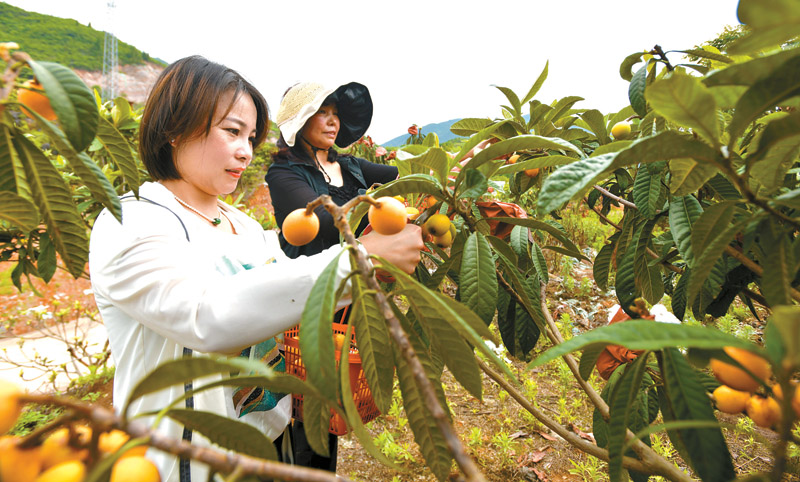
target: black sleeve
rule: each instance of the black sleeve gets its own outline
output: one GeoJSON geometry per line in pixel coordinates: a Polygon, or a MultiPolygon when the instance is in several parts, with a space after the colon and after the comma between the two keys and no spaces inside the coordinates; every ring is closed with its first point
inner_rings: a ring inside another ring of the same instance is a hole
{"type": "Polygon", "coordinates": [[[398,168],[395,166],[373,163],[364,159],[358,158],[362,172],[368,188],[375,183],[386,183],[396,179],[398,176],[398,168]]]}
{"type": "MultiPolygon", "coordinates": [[[[265,178],[268,185],[277,223],[279,228],[288,214],[296,209],[304,207],[319,196],[303,178],[289,167],[278,163],[273,163],[270,167],[265,178]]],[[[284,249],[287,255],[294,258],[298,255],[309,255],[316,254],[327,248],[339,243],[339,231],[335,226],[331,215],[324,207],[320,206],[314,210],[320,221],[320,232],[312,242],[297,249],[284,249]]],[[[281,234],[280,238],[282,247],[285,247],[286,242],[281,234]]]]}

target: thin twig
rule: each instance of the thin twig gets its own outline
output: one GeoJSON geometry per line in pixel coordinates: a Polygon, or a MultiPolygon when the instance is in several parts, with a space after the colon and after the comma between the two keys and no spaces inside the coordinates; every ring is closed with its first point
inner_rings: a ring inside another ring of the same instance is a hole
{"type": "Polygon", "coordinates": [[[619,203],[632,208],[637,209],[635,204],[619,196],[615,195],[609,191],[597,185],[593,186],[593,188],[605,196],[619,203]]]}

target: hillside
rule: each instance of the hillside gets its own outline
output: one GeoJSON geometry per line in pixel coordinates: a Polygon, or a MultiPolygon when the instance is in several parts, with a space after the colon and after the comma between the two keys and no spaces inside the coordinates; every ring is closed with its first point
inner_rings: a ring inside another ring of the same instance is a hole
{"type": "MultiPolygon", "coordinates": [[[[73,19],[65,19],[27,11],[0,1],[0,41],[13,41],[19,44],[22,50],[30,54],[34,59],[52,61],[77,69],[92,71],[102,71],[104,33],[84,25],[73,19]]],[[[142,65],[149,62],[164,66],[164,62],[154,58],[119,39],[118,44],[119,65],[142,65]]]]}
{"type": "MultiPolygon", "coordinates": [[[[461,119],[452,119],[439,123],[434,123],[425,125],[420,127],[422,134],[426,135],[432,132],[436,133],[438,135],[440,143],[443,143],[455,138],[460,137],[454,134],[450,131],[450,126],[461,119]]],[[[405,144],[409,136],[406,133],[381,144],[386,147],[399,147],[405,144]]]]}

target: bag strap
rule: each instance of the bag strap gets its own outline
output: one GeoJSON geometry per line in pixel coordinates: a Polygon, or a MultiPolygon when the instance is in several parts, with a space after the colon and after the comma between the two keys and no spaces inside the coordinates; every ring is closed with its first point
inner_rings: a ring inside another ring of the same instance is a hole
{"type": "MultiPolygon", "coordinates": [[[[178,214],[168,207],[147,198],[140,196],[137,198],[131,194],[126,196],[120,197],[120,201],[124,201],[129,199],[133,199],[146,202],[150,204],[164,208],[175,216],[181,224],[187,241],[190,242],[190,237],[187,229],[183,221],[178,214]]],[[[191,459],[180,456],[179,463],[179,468],[180,482],[191,482],[191,459]]],[[[192,436],[192,431],[184,426],[183,430],[182,439],[191,444],[192,436]]],[[[185,401],[185,407],[188,409],[194,409],[194,403],[193,397],[188,397],[185,401]]],[[[193,386],[192,380],[184,384],[184,393],[191,391],[193,386]]],[[[183,346],[183,357],[192,357],[192,350],[183,346]]]]}

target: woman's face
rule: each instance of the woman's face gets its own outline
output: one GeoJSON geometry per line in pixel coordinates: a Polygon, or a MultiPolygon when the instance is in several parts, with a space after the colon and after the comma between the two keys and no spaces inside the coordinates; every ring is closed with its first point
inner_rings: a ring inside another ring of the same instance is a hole
{"type": "Polygon", "coordinates": [[[190,185],[200,195],[216,196],[233,192],[242,173],[252,160],[254,142],[256,133],[257,110],[249,94],[241,94],[231,106],[234,93],[230,91],[220,97],[209,135],[183,141],[179,139],[175,152],[175,163],[182,180],[190,185]],[[230,104],[232,109],[225,112],[230,104]]]}
{"type": "Polygon", "coordinates": [[[322,149],[328,149],[333,147],[340,128],[340,123],[338,115],[338,110],[335,104],[328,104],[320,107],[318,111],[308,120],[301,131],[301,135],[313,146],[322,149]]]}

